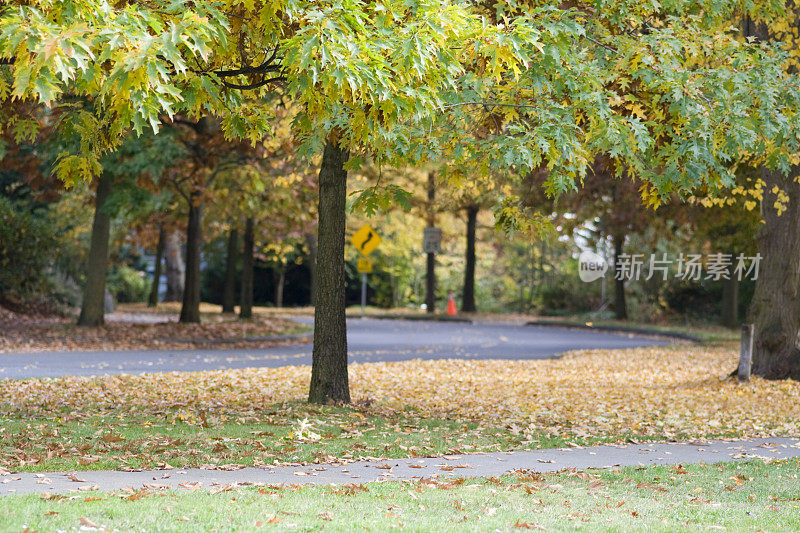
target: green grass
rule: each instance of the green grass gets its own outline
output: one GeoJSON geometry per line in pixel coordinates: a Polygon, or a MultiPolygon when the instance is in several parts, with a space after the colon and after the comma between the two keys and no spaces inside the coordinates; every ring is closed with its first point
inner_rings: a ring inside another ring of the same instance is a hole
{"type": "Polygon", "coordinates": [[[324,462],[333,459],[382,457],[393,458],[545,448],[652,439],[631,434],[607,435],[580,439],[549,433],[525,433],[485,423],[419,418],[411,411],[394,417],[379,416],[353,408],[311,405],[299,402],[278,404],[249,416],[221,416],[185,410],[167,410],[158,415],[126,412],[76,416],[66,411],[46,417],[12,416],[0,416],[0,467],[15,471],[89,470],[159,468],[166,464],[175,467],[194,467],[232,464],[252,466],[299,462],[324,462]],[[305,418],[310,423],[306,431],[300,431],[305,418]]]}
{"type": "Polygon", "coordinates": [[[611,531],[647,530],[658,531],[754,531],[796,531],[800,529],[800,463],[796,460],[766,464],[759,462],[679,467],[630,467],[611,471],[565,472],[548,475],[522,473],[496,478],[421,480],[337,486],[255,486],[192,491],[119,491],[115,493],[83,492],[57,496],[28,495],[0,497],[0,531],[18,532],[27,527],[38,531],[73,530],[92,524],[111,530],[182,531],[238,531],[269,530],[382,531],[399,528],[411,531],[521,531],[525,529],[611,531]]]}

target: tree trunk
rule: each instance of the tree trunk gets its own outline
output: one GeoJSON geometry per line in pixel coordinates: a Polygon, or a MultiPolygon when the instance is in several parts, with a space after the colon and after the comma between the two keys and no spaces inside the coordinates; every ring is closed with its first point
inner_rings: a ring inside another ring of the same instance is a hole
{"type": "Polygon", "coordinates": [[[279,268],[277,284],[276,283],[275,303],[276,308],[283,308],[283,303],[285,280],[286,267],[285,263],[281,263],[279,268]]]}
{"type": "Polygon", "coordinates": [[[167,238],[165,249],[165,256],[166,276],[167,284],[166,291],[163,302],[177,302],[183,299],[185,268],[182,257],[180,232],[174,231],[167,238]]]}
{"type": "Polygon", "coordinates": [[[156,307],[158,302],[158,295],[159,291],[163,259],[165,251],[167,236],[163,226],[159,225],[159,234],[156,252],[152,285],[148,300],[148,307],[156,307]]]}
{"type": "Polygon", "coordinates": [[[350,396],[347,364],[348,360],[345,309],[345,279],[344,254],[346,211],[345,213],[347,174],[344,165],[348,158],[348,152],[342,149],[335,140],[329,139],[325,147],[319,175],[319,207],[317,269],[317,277],[312,373],[309,394],[309,403],[350,403],[350,396]]]}
{"type": "Polygon", "coordinates": [[[254,275],[254,219],[251,217],[246,220],[243,246],[242,269],[241,283],[240,306],[240,318],[245,319],[252,318],[253,309],[254,275]]]}
{"type": "Polygon", "coordinates": [[[800,333],[800,185],[794,179],[800,172],[800,168],[793,167],[787,179],[781,172],[762,169],[762,178],[765,182],[762,210],[763,222],[758,233],[758,249],[762,258],[749,313],[749,321],[755,325],[755,336],[752,360],[752,374],[771,379],[800,378],[800,345],[798,340],[800,333]],[[777,195],[771,191],[775,186],[788,195],[789,199],[786,211],[779,216],[774,207],[777,195]]]}
{"type": "Polygon", "coordinates": [[[202,212],[203,208],[199,192],[193,192],[190,197],[189,206],[189,217],[187,227],[186,256],[186,269],[182,307],[179,322],[184,323],[200,323],[200,289],[202,233],[202,212]]]}
{"type": "Polygon", "coordinates": [[[316,281],[316,266],[317,244],[317,237],[315,233],[308,233],[305,235],[308,248],[309,248],[309,261],[310,283],[310,293],[309,304],[314,307],[315,303],[316,281]]]}
{"type": "Polygon", "coordinates": [[[462,300],[462,308],[463,312],[476,312],[475,295],[475,272],[476,256],[475,249],[477,216],[479,211],[478,206],[471,206],[466,209],[467,217],[466,254],[465,261],[464,282],[462,300]]]}
{"type": "Polygon", "coordinates": [[[98,178],[95,209],[90,244],[86,282],[78,325],[83,326],[101,326],[104,322],[105,294],[110,228],[110,215],[102,210],[112,190],[112,177],[102,173],[98,178]]]}
{"type": "Polygon", "coordinates": [[[236,267],[238,252],[238,231],[232,228],[229,233],[227,249],[226,266],[224,281],[222,300],[222,313],[231,313],[235,312],[236,267]]]}
{"type": "MultiPolygon", "coordinates": [[[[723,326],[733,329],[739,327],[738,310],[738,304],[739,282],[737,275],[734,271],[734,265],[731,265],[728,269],[729,280],[722,280],[723,286],[720,321],[723,326]]],[[[738,254],[732,253],[733,262],[738,254]]]]}
{"type": "MultiPolygon", "coordinates": [[[[625,320],[628,318],[625,294],[625,280],[615,276],[615,301],[614,305],[616,318],[619,320],[625,320]]],[[[623,249],[625,237],[624,235],[618,235],[613,237],[614,251],[614,256],[615,274],[617,270],[619,262],[619,258],[623,253],[623,249]]]]}
{"type": "MultiPolygon", "coordinates": [[[[435,296],[436,282],[435,269],[436,259],[434,253],[427,253],[426,262],[426,311],[431,314],[435,312],[435,296]]],[[[435,227],[435,215],[433,205],[435,198],[435,172],[429,172],[428,177],[428,186],[427,190],[428,206],[428,227],[435,227]]]]}

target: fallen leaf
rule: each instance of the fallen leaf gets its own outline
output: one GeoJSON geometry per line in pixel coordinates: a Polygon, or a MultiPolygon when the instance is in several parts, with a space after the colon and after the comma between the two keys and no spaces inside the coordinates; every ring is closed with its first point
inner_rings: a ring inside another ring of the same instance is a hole
{"type": "Polygon", "coordinates": [[[88,528],[100,529],[100,526],[99,526],[95,523],[89,519],[84,517],[80,517],[79,519],[79,523],[83,526],[87,527],[88,528]]]}

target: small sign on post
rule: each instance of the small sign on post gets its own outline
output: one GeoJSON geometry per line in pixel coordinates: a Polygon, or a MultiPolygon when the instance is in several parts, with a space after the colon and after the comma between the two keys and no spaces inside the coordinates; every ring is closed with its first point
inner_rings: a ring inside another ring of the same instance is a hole
{"type": "Polygon", "coordinates": [[[363,225],[351,238],[351,242],[362,255],[368,256],[377,248],[381,241],[381,237],[368,225],[363,225]]]}
{"type": "Polygon", "coordinates": [[[370,258],[366,257],[358,257],[357,264],[357,269],[358,273],[364,274],[368,274],[373,272],[373,264],[370,258]]]}
{"type": "Polygon", "coordinates": [[[752,356],[754,333],[754,324],[744,324],[742,327],[740,359],[738,370],[738,381],[742,383],[749,382],[751,371],[752,356]]]}
{"type": "Polygon", "coordinates": [[[368,256],[377,248],[381,241],[381,237],[368,225],[363,225],[351,238],[351,242],[362,255],[358,257],[357,269],[361,276],[361,301],[362,315],[365,311],[367,296],[367,275],[373,271],[373,265],[372,261],[368,256]]]}
{"type": "Polygon", "coordinates": [[[441,254],[441,248],[442,232],[441,228],[430,226],[425,228],[424,227],[423,240],[423,252],[428,253],[441,254]]]}

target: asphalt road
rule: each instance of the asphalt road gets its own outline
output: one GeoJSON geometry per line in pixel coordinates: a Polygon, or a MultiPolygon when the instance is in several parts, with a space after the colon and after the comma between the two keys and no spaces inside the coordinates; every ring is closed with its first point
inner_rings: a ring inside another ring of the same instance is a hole
{"type": "MultiPolygon", "coordinates": [[[[422,359],[463,358],[490,359],[539,359],[552,357],[571,350],[626,348],[667,344],[668,341],[631,335],[522,325],[366,319],[349,319],[348,324],[348,341],[350,362],[357,363],[422,359]]],[[[254,367],[276,367],[311,363],[312,344],[304,344],[258,349],[199,349],[177,350],[51,352],[17,354],[0,354],[0,378],[52,377],[74,375],[130,374],[150,372],[190,371],[254,367]]],[[[311,319],[297,319],[310,325],[311,319]]]]}

